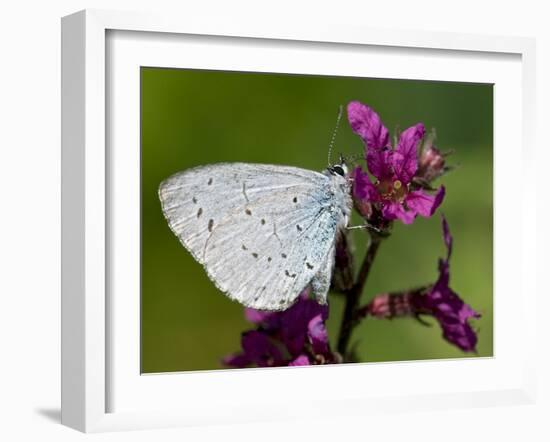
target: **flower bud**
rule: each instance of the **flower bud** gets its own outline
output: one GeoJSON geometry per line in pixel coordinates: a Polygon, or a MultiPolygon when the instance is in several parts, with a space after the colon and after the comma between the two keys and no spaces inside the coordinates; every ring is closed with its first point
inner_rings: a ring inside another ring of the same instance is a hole
{"type": "Polygon", "coordinates": [[[371,218],[373,211],[372,204],[366,200],[354,199],[354,206],[359,213],[363,218],[367,220],[371,218]]]}
{"type": "Polygon", "coordinates": [[[445,159],[442,153],[430,143],[430,144],[423,149],[419,158],[419,166],[417,176],[427,182],[430,182],[442,175],[445,171],[445,159]]]}
{"type": "Polygon", "coordinates": [[[413,316],[413,308],[411,304],[411,294],[405,291],[404,293],[382,294],[377,295],[364,309],[363,314],[382,319],[392,319],[398,317],[413,316]]]}

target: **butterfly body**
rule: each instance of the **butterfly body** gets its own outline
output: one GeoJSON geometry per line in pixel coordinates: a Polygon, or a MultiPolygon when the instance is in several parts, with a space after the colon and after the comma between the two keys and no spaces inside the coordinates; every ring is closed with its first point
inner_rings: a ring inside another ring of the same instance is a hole
{"type": "Polygon", "coordinates": [[[203,265],[209,277],[223,293],[246,306],[264,310],[283,310],[291,306],[306,286],[310,285],[317,300],[325,304],[333,270],[336,240],[338,233],[347,226],[351,210],[350,182],[344,165],[332,166],[322,173],[288,166],[240,163],[221,163],[198,167],[177,173],[161,183],[159,193],[163,212],[171,229],[196,260],[203,265]]]}

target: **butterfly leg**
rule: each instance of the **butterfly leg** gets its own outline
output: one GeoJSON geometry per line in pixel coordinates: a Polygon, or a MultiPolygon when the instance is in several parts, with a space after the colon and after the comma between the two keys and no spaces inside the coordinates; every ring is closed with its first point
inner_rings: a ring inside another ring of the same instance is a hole
{"type": "Polygon", "coordinates": [[[345,228],[348,230],[364,229],[368,230],[373,231],[377,233],[382,233],[384,232],[380,229],[367,222],[363,225],[349,226],[345,228]]]}
{"type": "Polygon", "coordinates": [[[335,255],[335,250],[333,245],[324,262],[317,273],[311,281],[312,290],[316,300],[321,304],[326,304],[328,292],[331,284],[331,280],[334,267],[335,255]]]}

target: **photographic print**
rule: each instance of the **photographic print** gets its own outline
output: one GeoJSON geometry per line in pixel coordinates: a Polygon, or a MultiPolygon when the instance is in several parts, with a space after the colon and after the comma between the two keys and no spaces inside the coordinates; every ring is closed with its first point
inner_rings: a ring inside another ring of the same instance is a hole
{"type": "Polygon", "coordinates": [[[141,67],[141,373],[152,373],[256,367],[310,366],[328,364],[400,361],[493,356],[493,88],[492,84],[155,68],[141,67]]]}

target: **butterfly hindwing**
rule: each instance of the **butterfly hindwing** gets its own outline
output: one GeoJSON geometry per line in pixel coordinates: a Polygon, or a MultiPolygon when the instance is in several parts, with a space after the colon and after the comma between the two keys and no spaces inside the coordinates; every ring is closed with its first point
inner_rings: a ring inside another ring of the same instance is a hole
{"type": "Polygon", "coordinates": [[[245,305],[261,309],[274,310],[287,308],[317,273],[334,239],[335,225],[329,212],[321,208],[313,214],[308,211],[296,209],[285,212],[272,210],[271,204],[251,204],[242,213],[238,213],[216,228],[207,242],[204,263],[208,273],[222,291],[245,305]]]}

